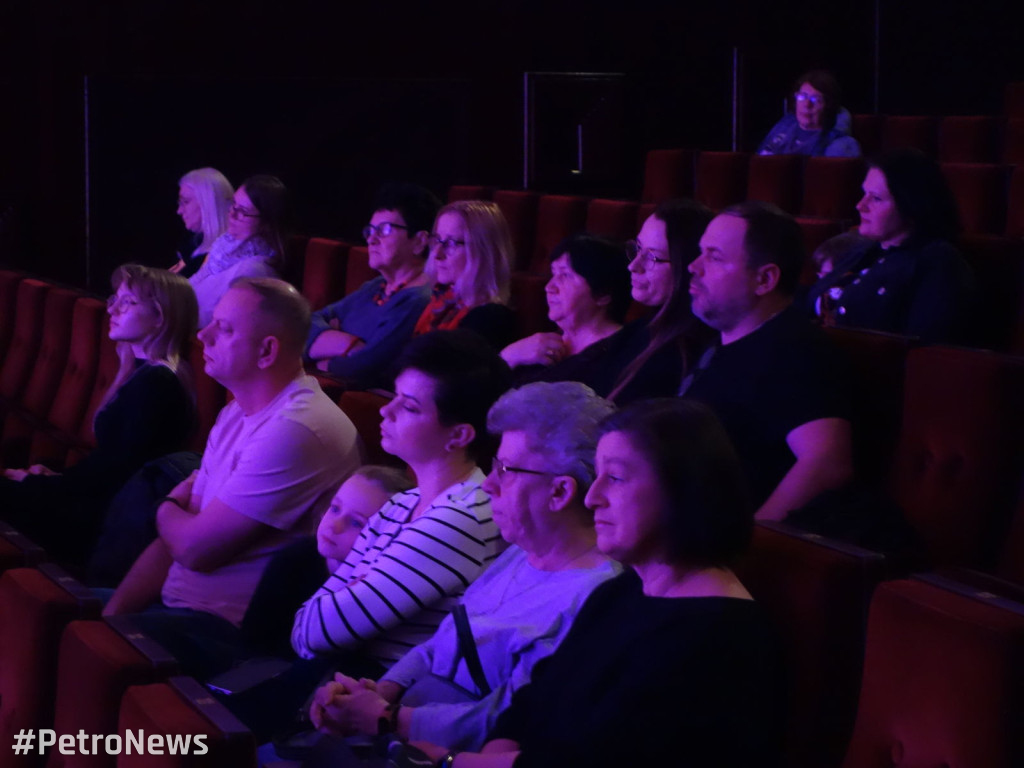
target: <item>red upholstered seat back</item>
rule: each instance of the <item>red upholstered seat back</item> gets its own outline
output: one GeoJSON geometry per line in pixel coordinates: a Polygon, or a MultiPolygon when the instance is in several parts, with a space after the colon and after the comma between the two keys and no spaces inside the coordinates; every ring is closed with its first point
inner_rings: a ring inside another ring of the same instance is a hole
{"type": "Polygon", "coordinates": [[[16,272],[5,270],[0,270],[0,360],[4,357],[13,334],[15,326],[18,288],[23,276],[16,272]]]}
{"type": "Polygon", "coordinates": [[[33,279],[25,279],[18,285],[14,331],[6,353],[0,365],[0,399],[6,400],[10,404],[20,397],[34,365],[43,328],[43,315],[46,296],[50,289],[49,285],[41,281],[33,279]]]}
{"type": "Polygon", "coordinates": [[[67,289],[54,287],[48,292],[44,307],[44,325],[39,345],[35,352],[35,361],[21,400],[22,407],[34,416],[41,418],[45,417],[59,385],[67,361],[72,331],[72,321],[74,306],[79,297],[78,293],[67,289]]]}
{"type": "Polygon", "coordinates": [[[941,118],[938,128],[938,159],[942,162],[967,163],[989,163],[997,161],[998,135],[998,120],[993,116],[948,116],[941,118]]]}
{"type": "Polygon", "coordinates": [[[853,114],[852,119],[852,134],[861,146],[861,154],[865,157],[870,157],[880,152],[882,141],[882,133],[884,121],[884,116],[876,114],[853,114]]]}
{"type": "Polygon", "coordinates": [[[513,270],[524,270],[528,268],[533,255],[539,197],[537,192],[523,190],[500,190],[494,193],[493,199],[502,212],[508,225],[514,251],[513,270]]]}
{"type": "Polygon", "coordinates": [[[689,149],[648,150],[645,161],[643,189],[641,203],[657,203],[670,199],[693,196],[694,189],[695,164],[697,152],[689,149]]]}
{"type": "Polygon", "coordinates": [[[191,448],[200,453],[204,450],[207,438],[221,410],[227,402],[227,394],[225,388],[206,373],[203,358],[203,345],[197,338],[193,338],[190,347],[190,362],[196,394],[197,428],[191,443],[191,448]]]}
{"type": "Polygon", "coordinates": [[[936,155],[936,118],[929,116],[887,116],[884,121],[882,131],[882,151],[906,148],[915,148],[932,157],[936,155]]]}
{"type": "Polygon", "coordinates": [[[771,203],[792,214],[798,213],[801,199],[804,158],[798,155],[754,155],[750,157],[747,190],[747,200],[758,200],[771,203]]]}
{"type": "Polygon", "coordinates": [[[586,232],[609,238],[620,242],[633,239],[637,233],[636,221],[638,208],[638,203],[629,201],[594,199],[588,205],[585,227],[586,232]]]}
{"type": "Polygon", "coordinates": [[[983,298],[974,306],[974,325],[970,339],[973,345],[997,350],[1021,352],[1024,348],[1014,345],[1024,341],[1024,240],[990,235],[965,235],[960,238],[960,249],[972,268],[976,283],[977,296],[983,298]]]}
{"type": "Polygon", "coordinates": [[[586,223],[588,202],[586,198],[566,195],[542,195],[538,202],[535,237],[531,260],[527,267],[528,271],[534,274],[542,274],[547,272],[552,252],[558,243],[566,237],[584,231],[586,223]]]}
{"type": "Polygon", "coordinates": [[[99,353],[99,362],[96,375],[85,416],[82,421],[77,440],[79,447],[74,453],[81,453],[81,446],[90,447],[95,445],[95,436],[92,427],[96,412],[105,394],[116,376],[119,365],[119,359],[116,352],[116,344],[109,339],[108,333],[109,323],[105,320],[100,340],[99,353]]]}
{"type": "Polygon", "coordinates": [[[911,350],[907,362],[901,437],[892,478],[892,494],[916,530],[932,562],[939,565],[991,566],[997,545],[993,535],[1003,529],[1015,498],[1019,479],[1024,416],[1024,359],[975,350],[941,347],[927,347],[911,350]]]}
{"type": "Polygon", "coordinates": [[[1007,205],[1007,172],[1004,166],[992,164],[966,163],[943,163],[941,168],[955,198],[963,232],[970,234],[999,234],[1004,231],[1007,205]]]}
{"type": "Polygon", "coordinates": [[[305,266],[302,285],[302,293],[308,299],[313,310],[318,310],[343,298],[346,290],[347,257],[349,249],[348,245],[339,241],[322,238],[310,238],[305,248],[305,266]]]}
{"type": "Polygon", "coordinates": [[[746,200],[749,154],[744,152],[701,152],[697,158],[695,184],[695,199],[717,212],[728,206],[746,200]]]}
{"type": "Polygon", "coordinates": [[[107,316],[104,303],[91,297],[82,297],[75,303],[68,361],[46,420],[55,428],[69,434],[75,434],[80,428],[99,365],[100,345],[106,327],[105,320],[107,316]]]}
{"type": "Polygon", "coordinates": [[[454,185],[449,188],[447,199],[448,203],[464,200],[481,200],[488,201],[492,199],[495,191],[493,187],[478,185],[454,185]]]}
{"type": "MultiPolygon", "coordinates": [[[[175,673],[177,664],[173,658],[151,640],[134,632],[131,636],[138,645],[129,642],[122,633],[103,620],[81,620],[71,622],[64,631],[60,645],[57,675],[54,727],[58,733],[112,734],[117,732],[118,716],[121,699],[129,686],[160,682],[175,673]]],[[[50,752],[46,764],[47,768],[98,768],[116,765],[116,757],[109,755],[61,754],[56,750],[50,752]]],[[[124,622],[126,617],[119,617],[118,621],[124,622]]]]}
{"type": "Polygon", "coordinates": [[[1005,120],[1001,159],[1003,163],[1010,165],[1019,165],[1024,163],[1024,117],[1016,117],[1005,120]]]}
{"type": "Polygon", "coordinates": [[[1005,235],[1012,238],[1024,238],[1024,163],[1014,168],[1010,177],[1005,235]]]}
{"type": "Polygon", "coordinates": [[[790,705],[787,732],[787,765],[791,768],[836,765],[842,754],[854,722],[867,609],[875,585],[883,578],[885,563],[883,556],[775,524],[757,524],[752,547],[737,565],[736,571],[753,596],[768,611],[778,630],[787,655],[790,705]]]}
{"type": "Polygon", "coordinates": [[[256,768],[256,745],[254,736],[203,687],[193,679],[176,677],[168,682],[129,687],[122,699],[117,732],[144,730],[148,734],[171,734],[190,738],[190,747],[195,751],[194,737],[202,734],[207,754],[201,755],[165,754],[159,757],[145,754],[122,754],[117,761],[118,768],[183,768],[202,765],[244,768],[256,768]]]}
{"type": "Polygon", "coordinates": [[[381,445],[380,427],[382,420],[380,410],[390,399],[372,392],[358,391],[346,391],[340,397],[337,404],[351,420],[362,440],[366,462],[374,464],[401,465],[402,461],[382,450],[381,445]]]}
{"type": "Polygon", "coordinates": [[[987,768],[1010,768],[1024,765],[1024,685],[1020,684],[1024,661],[1024,614],[993,599],[973,598],[928,583],[907,580],[880,584],[871,606],[863,678],[855,730],[842,768],[931,768],[935,766],[977,766],[987,768]]]}
{"type": "Polygon", "coordinates": [[[803,198],[801,215],[807,217],[831,219],[852,223],[858,220],[855,208],[862,195],[861,185],[865,176],[865,163],[861,158],[821,157],[812,157],[807,159],[804,172],[803,198]]]}
{"type": "Polygon", "coordinates": [[[369,262],[368,250],[366,246],[351,246],[347,255],[344,289],[346,295],[352,293],[368,281],[379,276],[378,272],[370,267],[369,262]]]}
{"type": "MultiPolygon", "coordinates": [[[[0,576],[0,730],[0,744],[12,745],[13,735],[23,728],[48,727],[51,722],[59,640],[64,627],[74,618],[99,616],[100,601],[85,591],[64,573],[52,566],[42,566],[47,572],[31,568],[13,569],[0,576]]],[[[16,756],[7,751],[3,757],[5,766],[27,766],[35,764],[35,756],[16,756]]]]}
{"type": "Polygon", "coordinates": [[[814,253],[822,243],[831,238],[842,233],[845,229],[840,222],[828,219],[796,217],[797,222],[800,226],[803,235],[805,250],[805,261],[801,276],[801,284],[807,286],[812,285],[817,279],[817,269],[812,258],[814,253]]]}
{"type": "Polygon", "coordinates": [[[548,276],[520,273],[512,273],[510,284],[510,304],[515,312],[517,325],[516,330],[518,337],[524,337],[538,332],[557,330],[546,314],[548,310],[545,289],[548,276]]]}

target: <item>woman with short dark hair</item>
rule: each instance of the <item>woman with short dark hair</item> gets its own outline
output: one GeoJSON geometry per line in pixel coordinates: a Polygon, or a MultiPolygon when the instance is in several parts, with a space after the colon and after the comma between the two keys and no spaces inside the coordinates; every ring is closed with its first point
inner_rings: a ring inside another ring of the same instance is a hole
{"type": "Polygon", "coordinates": [[[938,164],[917,150],[904,149],[887,152],[872,160],[863,184],[864,196],[856,206],[861,218],[859,232],[866,244],[835,265],[832,272],[817,282],[809,292],[809,304],[825,324],[865,328],[918,337],[927,342],[962,342],[968,340],[975,287],[973,272],[953,243],[959,231],[956,203],[938,164]]]}
{"type": "Polygon", "coordinates": [[[728,566],[750,541],[753,520],[738,459],[721,425],[706,406],[685,400],[665,399],[633,404],[605,420],[596,455],[597,476],[585,500],[594,511],[598,549],[628,565],[627,573],[598,587],[578,615],[566,639],[547,661],[535,668],[530,684],[519,690],[498,721],[481,753],[455,755],[426,747],[431,758],[445,758],[454,768],[531,766],[778,766],[786,712],[780,649],[766,617],[728,566]]]}

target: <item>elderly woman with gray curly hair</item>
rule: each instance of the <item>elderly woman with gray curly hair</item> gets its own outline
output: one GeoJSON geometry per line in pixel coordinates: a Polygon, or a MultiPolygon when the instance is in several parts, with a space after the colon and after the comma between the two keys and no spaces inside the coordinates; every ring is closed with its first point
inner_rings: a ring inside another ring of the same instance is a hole
{"type": "Polygon", "coordinates": [[[619,567],[597,549],[592,512],[583,503],[594,476],[594,456],[598,425],[614,407],[578,382],[538,383],[510,391],[497,401],[488,415],[488,430],[502,437],[493,468],[483,487],[491,495],[494,519],[503,537],[513,545],[465,592],[460,608],[444,620],[434,636],[405,655],[377,683],[340,676],[317,692],[310,716],[319,728],[346,735],[392,730],[399,738],[443,744],[456,749],[478,749],[516,690],[528,682],[534,664],[554,651],[569,629],[575,615],[593,589],[618,573],[619,567]],[[459,632],[461,608],[470,632],[459,632]]]}

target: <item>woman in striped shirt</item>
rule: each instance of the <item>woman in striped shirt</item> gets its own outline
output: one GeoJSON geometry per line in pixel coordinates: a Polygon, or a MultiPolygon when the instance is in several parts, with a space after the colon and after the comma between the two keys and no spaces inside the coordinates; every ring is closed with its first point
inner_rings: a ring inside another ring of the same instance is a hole
{"type": "Polygon", "coordinates": [[[500,552],[501,539],[492,517],[490,499],[481,486],[486,476],[477,464],[488,465],[494,448],[486,429],[487,410],[509,385],[509,368],[487,344],[470,331],[438,331],[416,338],[408,345],[399,362],[394,399],[382,408],[382,448],[407,462],[418,487],[395,495],[369,520],[345,561],[297,612],[291,637],[294,650],[306,659],[359,649],[360,655],[342,660],[341,667],[365,676],[379,674],[411,648],[428,639],[465,589],[500,552]]]}

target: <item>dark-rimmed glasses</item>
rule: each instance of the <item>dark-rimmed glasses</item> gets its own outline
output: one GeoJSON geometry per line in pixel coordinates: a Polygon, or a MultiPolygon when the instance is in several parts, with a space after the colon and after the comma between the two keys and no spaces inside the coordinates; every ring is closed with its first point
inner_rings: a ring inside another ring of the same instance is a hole
{"type": "Polygon", "coordinates": [[[368,224],[363,228],[362,233],[364,240],[368,241],[375,234],[381,237],[389,237],[396,229],[408,230],[409,228],[405,225],[385,221],[378,225],[368,224]]]}

